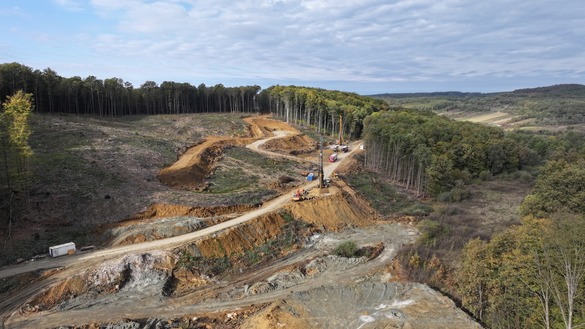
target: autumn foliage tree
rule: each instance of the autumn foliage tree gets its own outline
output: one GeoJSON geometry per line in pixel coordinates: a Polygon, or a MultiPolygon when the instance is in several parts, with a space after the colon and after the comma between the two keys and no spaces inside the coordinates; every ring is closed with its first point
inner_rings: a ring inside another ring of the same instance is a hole
{"type": "Polygon", "coordinates": [[[18,91],[13,96],[9,96],[3,104],[0,114],[0,193],[4,201],[0,206],[0,208],[8,212],[7,220],[8,230],[10,236],[11,227],[15,219],[16,199],[17,194],[25,194],[30,183],[29,178],[28,161],[32,154],[28,141],[31,132],[28,123],[28,119],[32,110],[32,95],[24,93],[23,91],[18,91]]]}

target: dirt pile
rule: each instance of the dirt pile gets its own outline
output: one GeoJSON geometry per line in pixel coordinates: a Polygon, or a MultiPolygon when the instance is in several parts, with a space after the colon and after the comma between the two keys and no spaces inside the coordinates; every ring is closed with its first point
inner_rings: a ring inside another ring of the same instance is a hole
{"type": "Polygon", "coordinates": [[[311,316],[302,310],[305,313],[292,313],[299,311],[289,306],[287,302],[283,301],[283,302],[273,304],[251,317],[241,325],[240,329],[273,329],[277,328],[298,329],[302,329],[311,328],[311,324],[308,319],[311,316]]]}
{"type": "MultiPolygon", "coordinates": [[[[290,204],[284,207],[294,218],[308,223],[318,229],[323,229],[327,231],[337,231],[344,228],[371,225],[375,217],[375,211],[362,199],[358,195],[346,193],[338,189],[331,188],[332,194],[305,201],[290,204]]],[[[194,254],[205,257],[223,257],[244,252],[262,244],[282,233],[283,226],[287,221],[282,213],[272,213],[254,219],[243,224],[211,237],[197,241],[196,246],[197,250],[194,254]]]]}
{"type": "Polygon", "coordinates": [[[457,308],[451,300],[443,296],[424,285],[413,283],[374,283],[370,282],[346,286],[325,286],[307,291],[295,293],[289,298],[275,303],[268,308],[247,320],[242,328],[378,328],[418,328],[422,329],[451,328],[482,328],[479,324],[475,323],[467,314],[457,308]]]}
{"type": "Polygon", "coordinates": [[[296,135],[280,138],[267,141],[263,144],[263,148],[273,152],[286,154],[295,155],[310,153],[316,150],[318,146],[316,142],[309,137],[303,134],[296,135]]]}
{"type": "Polygon", "coordinates": [[[232,145],[244,145],[248,143],[248,139],[218,137],[210,137],[200,144],[190,148],[181,156],[179,160],[172,165],[161,170],[157,177],[162,183],[173,188],[200,191],[206,189],[205,178],[210,174],[211,170],[221,156],[224,147],[232,145]]]}
{"type": "Polygon", "coordinates": [[[372,224],[376,216],[376,212],[365,201],[355,194],[352,195],[348,193],[330,188],[332,194],[319,197],[315,199],[290,204],[285,207],[294,217],[310,223],[319,228],[336,231],[348,227],[358,227],[372,224]]]}

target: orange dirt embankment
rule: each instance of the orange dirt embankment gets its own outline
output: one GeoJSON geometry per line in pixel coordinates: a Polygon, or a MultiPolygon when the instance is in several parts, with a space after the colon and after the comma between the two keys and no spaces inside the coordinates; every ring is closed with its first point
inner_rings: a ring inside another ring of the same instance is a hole
{"type": "MultiPolygon", "coordinates": [[[[362,199],[355,195],[351,195],[337,188],[329,188],[334,194],[314,199],[290,204],[284,207],[292,214],[295,219],[302,220],[312,224],[319,229],[336,231],[348,227],[355,227],[371,225],[376,217],[375,211],[362,199]]],[[[213,236],[197,241],[196,246],[202,257],[221,257],[239,254],[265,243],[283,232],[283,225],[287,222],[281,214],[275,212],[257,218],[213,236]]]]}
{"type": "Polygon", "coordinates": [[[314,225],[318,228],[322,228],[326,230],[337,231],[347,227],[356,227],[370,225],[377,217],[376,211],[370,207],[368,203],[355,193],[348,193],[342,188],[332,187],[328,189],[331,195],[321,197],[311,200],[288,204],[284,207],[296,218],[308,222],[314,225]]]}
{"type": "Polygon", "coordinates": [[[192,190],[202,190],[206,187],[205,180],[214,165],[220,157],[224,147],[234,145],[244,145],[248,143],[248,139],[221,137],[209,137],[202,143],[190,148],[172,165],[161,170],[158,175],[158,179],[164,184],[172,188],[192,190]]]}
{"type": "Polygon", "coordinates": [[[297,135],[288,136],[281,138],[270,140],[264,143],[263,147],[268,150],[281,153],[295,155],[308,153],[312,152],[316,150],[318,146],[314,140],[307,136],[303,134],[295,134],[297,135]]]}
{"type": "Polygon", "coordinates": [[[228,146],[240,146],[249,144],[261,138],[273,136],[272,131],[287,131],[293,134],[299,134],[298,130],[283,122],[271,119],[266,116],[253,116],[243,120],[249,124],[249,128],[250,137],[246,138],[237,138],[222,136],[207,137],[204,142],[190,148],[172,165],[161,170],[158,175],[158,179],[164,184],[172,188],[192,190],[202,190],[206,188],[206,184],[205,180],[222,154],[224,148],[228,146]]]}
{"type": "Polygon", "coordinates": [[[297,313],[291,314],[292,312],[288,311],[290,308],[285,301],[282,301],[274,303],[263,310],[247,318],[240,328],[243,329],[273,329],[285,327],[289,329],[304,329],[313,327],[313,324],[309,321],[310,315],[305,312],[301,309],[302,314],[297,313]]]}
{"type": "Polygon", "coordinates": [[[273,213],[261,216],[214,236],[197,241],[195,244],[201,256],[208,257],[222,257],[240,254],[255,247],[263,244],[281,234],[283,226],[286,222],[283,216],[279,213],[273,213]]]}
{"type": "Polygon", "coordinates": [[[189,216],[203,218],[213,217],[232,214],[243,213],[254,209],[259,205],[245,205],[223,206],[206,207],[181,205],[173,204],[156,203],[151,205],[148,209],[133,216],[133,217],[111,226],[119,227],[122,226],[131,225],[148,220],[170,217],[183,216],[189,216]]]}

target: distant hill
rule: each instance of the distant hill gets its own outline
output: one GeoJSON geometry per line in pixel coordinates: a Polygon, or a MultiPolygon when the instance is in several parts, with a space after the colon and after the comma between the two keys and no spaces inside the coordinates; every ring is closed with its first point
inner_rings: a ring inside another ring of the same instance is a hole
{"type": "Polygon", "coordinates": [[[564,96],[568,96],[585,97],[585,85],[577,84],[561,84],[557,85],[533,88],[519,89],[513,91],[507,92],[484,93],[478,92],[460,92],[456,91],[436,92],[396,93],[388,93],[369,95],[369,97],[380,98],[444,98],[462,98],[488,96],[507,95],[512,94],[516,96],[529,94],[532,95],[553,96],[557,97],[564,96]]]}
{"type": "Polygon", "coordinates": [[[444,92],[440,92],[420,93],[387,93],[381,94],[369,95],[369,97],[380,98],[401,98],[434,97],[439,97],[460,98],[480,96],[487,95],[482,93],[476,92],[467,92],[449,91],[444,92]]]}
{"type": "Polygon", "coordinates": [[[531,119],[534,124],[548,126],[585,124],[585,85],[577,84],[562,84],[535,88],[520,89],[508,92],[486,93],[444,92],[420,93],[392,93],[373,95],[369,96],[387,101],[391,108],[407,108],[419,110],[428,110],[436,112],[462,113],[483,112],[487,113],[494,112],[503,112],[511,114],[518,120],[524,120],[531,119]]]}
{"type": "Polygon", "coordinates": [[[556,85],[544,87],[521,89],[515,90],[510,93],[517,95],[535,95],[559,97],[581,97],[585,98],[585,85],[577,84],[559,84],[561,85],[556,85]]]}

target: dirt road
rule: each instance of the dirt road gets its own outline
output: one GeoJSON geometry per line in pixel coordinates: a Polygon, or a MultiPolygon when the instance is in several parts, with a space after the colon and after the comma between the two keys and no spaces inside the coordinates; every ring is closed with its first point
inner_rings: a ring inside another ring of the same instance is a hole
{"type": "MultiPolygon", "coordinates": [[[[278,210],[291,201],[291,196],[297,188],[311,189],[319,185],[317,180],[291,190],[272,200],[267,202],[257,209],[231,220],[191,233],[165,239],[116,247],[75,255],[56,258],[47,258],[15,266],[0,269],[0,278],[7,277],[43,269],[60,268],[59,272],[48,279],[42,280],[37,284],[28,287],[0,302],[0,309],[3,317],[9,317],[15,311],[28,299],[55,282],[68,277],[85,269],[114,258],[129,254],[157,250],[169,250],[192,242],[201,238],[238,225],[265,214],[278,210]]],[[[269,140],[284,137],[292,133],[289,129],[280,131],[273,131],[273,135],[251,143],[246,147],[269,156],[283,157],[283,155],[261,149],[260,146],[269,140]]],[[[358,143],[354,143],[351,152],[339,154],[339,159],[334,163],[325,162],[324,172],[326,177],[330,176],[338,167],[342,163],[344,158],[359,150],[358,143]]],[[[293,156],[286,156],[292,159],[303,161],[293,156]]],[[[265,299],[260,297],[258,301],[265,299]]]]}
{"type": "MultiPolygon", "coordinates": [[[[31,262],[24,264],[0,269],[0,278],[16,275],[41,269],[47,269],[61,267],[69,267],[78,264],[82,264],[90,260],[97,259],[101,259],[105,260],[125,254],[136,252],[142,252],[152,250],[168,250],[193,241],[197,239],[243,223],[252,219],[276,210],[291,201],[291,196],[298,188],[311,189],[317,187],[319,183],[317,180],[296,188],[266,203],[259,208],[233,219],[198,231],[170,238],[147,242],[128,245],[101,250],[78,255],[56,258],[47,258],[43,260],[31,262]]],[[[344,158],[357,151],[359,147],[352,147],[351,152],[339,154],[338,162],[324,164],[325,177],[329,177],[337,168],[342,162],[344,158]]],[[[251,149],[258,150],[265,154],[270,154],[274,156],[282,156],[282,155],[259,149],[259,146],[268,140],[281,137],[286,136],[287,132],[280,132],[276,135],[256,142],[250,145],[251,149]]],[[[357,141],[354,146],[358,145],[357,141]]]]}

